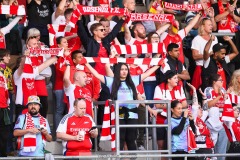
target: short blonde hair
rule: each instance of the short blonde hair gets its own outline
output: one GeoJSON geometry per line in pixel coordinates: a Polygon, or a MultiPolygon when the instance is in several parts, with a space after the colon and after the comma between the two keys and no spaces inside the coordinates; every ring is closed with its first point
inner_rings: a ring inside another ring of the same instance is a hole
{"type": "Polygon", "coordinates": [[[40,36],[40,31],[39,30],[35,28],[31,28],[30,30],[29,28],[27,35],[27,39],[29,39],[31,37],[36,36],[40,36]]]}
{"type": "Polygon", "coordinates": [[[240,86],[239,88],[240,85],[238,81],[238,77],[240,76],[240,69],[236,70],[233,72],[229,86],[233,88],[233,92],[236,94],[238,94],[240,90],[240,86]]]}

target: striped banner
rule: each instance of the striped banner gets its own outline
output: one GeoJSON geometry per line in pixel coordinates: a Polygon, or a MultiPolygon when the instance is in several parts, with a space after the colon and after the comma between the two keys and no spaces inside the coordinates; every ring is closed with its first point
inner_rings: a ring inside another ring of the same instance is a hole
{"type": "Polygon", "coordinates": [[[20,6],[12,5],[0,5],[0,14],[5,14],[20,15],[26,15],[25,9],[24,5],[18,5],[20,6]]]}

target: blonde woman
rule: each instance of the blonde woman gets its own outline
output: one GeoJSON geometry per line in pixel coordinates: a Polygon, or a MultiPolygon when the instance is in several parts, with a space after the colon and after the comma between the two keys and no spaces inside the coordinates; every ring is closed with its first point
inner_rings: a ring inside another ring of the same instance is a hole
{"type": "Polygon", "coordinates": [[[240,104],[240,69],[236,70],[235,70],[232,75],[228,90],[230,92],[229,97],[230,95],[231,102],[237,105],[238,105],[239,102],[240,104]]]}
{"type": "MultiPolygon", "coordinates": [[[[193,80],[191,84],[197,89],[199,88],[202,83],[201,76],[202,69],[203,63],[203,58],[204,48],[206,44],[209,40],[211,38],[211,34],[213,30],[213,25],[212,20],[208,18],[203,18],[198,30],[198,35],[193,39],[191,48],[192,50],[192,56],[196,63],[196,67],[193,76],[193,80]]],[[[215,37],[214,41],[213,41],[209,52],[213,51],[212,50],[213,45],[214,45],[219,42],[218,41],[216,37],[215,37]]]]}

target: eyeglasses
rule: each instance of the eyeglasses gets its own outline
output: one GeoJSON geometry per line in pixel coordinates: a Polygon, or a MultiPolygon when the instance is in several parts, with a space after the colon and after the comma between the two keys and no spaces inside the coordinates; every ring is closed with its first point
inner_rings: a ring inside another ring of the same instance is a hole
{"type": "Polygon", "coordinates": [[[159,39],[159,37],[153,37],[155,36],[151,37],[153,39],[159,39]]]}
{"type": "Polygon", "coordinates": [[[106,30],[104,29],[96,29],[102,32],[104,32],[106,30]]]}
{"type": "Polygon", "coordinates": [[[83,100],[85,101],[87,99],[83,98],[77,98],[78,101],[83,100]]]}
{"type": "Polygon", "coordinates": [[[41,36],[39,35],[37,36],[32,36],[28,38],[30,39],[34,39],[38,37],[39,36],[41,36]]]}

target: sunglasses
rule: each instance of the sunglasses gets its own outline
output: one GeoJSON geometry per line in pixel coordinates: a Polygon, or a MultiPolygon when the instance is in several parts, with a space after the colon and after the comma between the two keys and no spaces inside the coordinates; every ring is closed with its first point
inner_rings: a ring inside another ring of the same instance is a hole
{"type": "Polygon", "coordinates": [[[77,98],[77,100],[80,100],[78,101],[83,100],[85,101],[87,99],[83,98],[77,98]]]}
{"type": "Polygon", "coordinates": [[[100,30],[102,32],[106,31],[104,30],[106,29],[97,29],[100,30]]]}
{"type": "Polygon", "coordinates": [[[33,36],[29,37],[29,39],[34,39],[38,37],[39,36],[33,36]]]}

